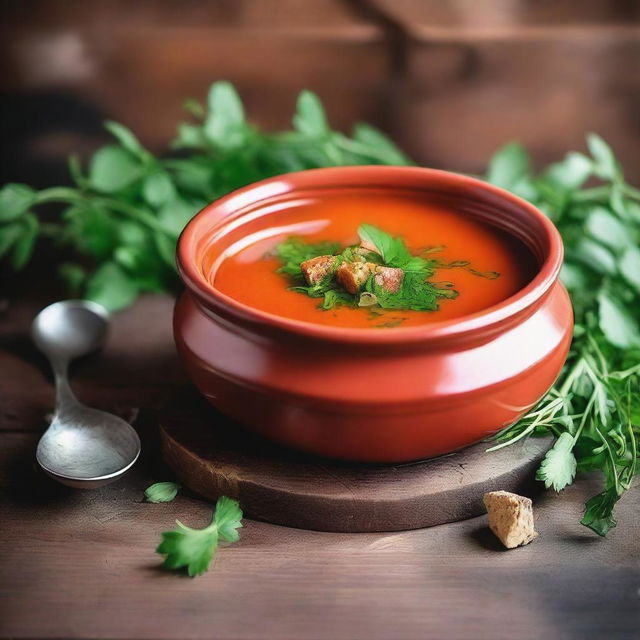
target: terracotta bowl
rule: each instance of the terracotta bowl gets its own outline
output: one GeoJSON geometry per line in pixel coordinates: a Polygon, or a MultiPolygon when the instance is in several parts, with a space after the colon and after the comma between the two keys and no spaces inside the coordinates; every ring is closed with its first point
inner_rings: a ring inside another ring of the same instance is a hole
{"type": "Polygon", "coordinates": [[[448,172],[408,167],[344,167],[292,173],[250,185],[210,204],[190,221],[178,242],[178,268],[187,288],[175,307],[174,326],[177,348],[191,379],[208,401],[223,413],[272,440],[316,454],[355,461],[400,462],[441,455],[477,442],[518,419],[545,394],[557,377],[566,358],[572,334],[572,310],[568,294],[558,280],[563,254],[562,240],[552,223],[535,207],[505,191],[478,180],[448,172]],[[390,194],[413,190],[426,199],[444,200],[462,213],[498,226],[522,240],[537,258],[539,268],[529,285],[503,302],[478,313],[450,321],[384,331],[321,326],[280,317],[250,308],[217,291],[209,279],[212,261],[235,239],[269,225],[269,218],[279,202],[300,196],[322,198],[324,193],[368,188],[384,189],[390,194]]]}

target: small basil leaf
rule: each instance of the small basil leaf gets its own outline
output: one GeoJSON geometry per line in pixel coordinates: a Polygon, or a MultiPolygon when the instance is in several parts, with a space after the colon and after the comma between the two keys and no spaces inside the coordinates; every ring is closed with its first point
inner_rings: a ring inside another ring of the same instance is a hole
{"type": "Polygon", "coordinates": [[[354,140],[372,149],[377,157],[386,164],[395,165],[409,165],[413,164],[409,158],[386,136],[379,130],[365,123],[358,123],[354,126],[353,133],[354,140]]]}
{"type": "Polygon", "coordinates": [[[631,313],[618,302],[613,300],[610,296],[605,293],[601,293],[598,297],[599,307],[599,326],[608,341],[615,346],[624,349],[635,346],[640,346],[640,330],[631,313]]]}
{"type": "Polygon", "coordinates": [[[154,243],[162,260],[171,268],[175,268],[176,262],[176,239],[169,236],[159,231],[154,234],[154,243]]]}
{"type": "Polygon", "coordinates": [[[620,272],[630,285],[632,285],[639,294],[640,292],[640,249],[635,246],[629,246],[624,252],[618,262],[618,268],[620,272]]]}
{"type": "Polygon", "coordinates": [[[594,167],[595,173],[602,179],[615,181],[622,177],[621,169],[610,146],[599,136],[594,133],[587,134],[587,144],[590,152],[595,162],[594,167]]]}
{"type": "Polygon", "coordinates": [[[134,134],[128,128],[121,124],[113,121],[106,121],[103,126],[117,139],[124,149],[125,149],[133,155],[146,162],[150,158],[150,154],[144,149],[134,134]]]}
{"type": "Polygon", "coordinates": [[[596,206],[591,211],[587,219],[586,226],[588,232],[593,238],[615,250],[620,250],[629,246],[629,229],[604,207],[596,206]]]}
{"type": "Polygon", "coordinates": [[[4,256],[15,244],[21,236],[24,231],[23,225],[19,222],[14,222],[0,226],[0,258],[4,256]]]}
{"type": "Polygon", "coordinates": [[[146,177],[143,183],[142,189],[145,200],[150,204],[154,206],[160,206],[174,199],[176,195],[176,191],[173,182],[167,173],[163,172],[156,172],[151,175],[146,177]]]}
{"type": "Polygon", "coordinates": [[[86,298],[100,304],[110,311],[115,311],[126,307],[133,303],[138,294],[138,288],[135,283],[119,265],[114,262],[110,261],[102,264],[89,279],[87,285],[86,298]]]}
{"type": "Polygon", "coordinates": [[[207,146],[207,137],[202,127],[184,123],[178,126],[177,138],[172,142],[170,146],[175,149],[188,148],[202,148],[207,146]]]}
{"type": "Polygon", "coordinates": [[[213,173],[214,169],[209,160],[196,157],[197,158],[176,159],[164,161],[164,166],[170,171],[171,177],[178,191],[194,194],[208,201],[210,200],[213,192],[213,173]]]}
{"type": "Polygon", "coordinates": [[[327,136],[330,132],[324,109],[320,100],[314,93],[305,90],[300,93],[297,102],[297,111],[293,119],[293,124],[296,130],[311,137],[320,137],[327,136]]]}
{"type": "Polygon", "coordinates": [[[158,482],[148,487],[144,492],[145,500],[151,503],[162,503],[171,502],[176,496],[181,487],[178,483],[172,482],[158,482]]]}
{"type": "Polygon", "coordinates": [[[234,87],[230,83],[222,81],[213,84],[208,95],[208,104],[209,110],[202,128],[207,138],[222,149],[228,149],[240,146],[245,141],[248,128],[245,122],[244,109],[240,98],[234,87]]]}
{"type": "Polygon", "coordinates": [[[118,222],[111,213],[96,206],[87,204],[68,207],[62,214],[68,225],[69,236],[76,249],[83,253],[87,253],[101,260],[109,256],[118,244],[118,222]]]}
{"type": "Polygon", "coordinates": [[[611,190],[610,203],[611,209],[620,217],[625,220],[629,217],[621,183],[614,183],[611,190]]]}
{"type": "Polygon", "coordinates": [[[72,179],[77,186],[83,189],[88,186],[88,180],[83,173],[80,160],[78,154],[71,154],[68,159],[68,167],[69,173],[72,179]]]}
{"type": "Polygon", "coordinates": [[[89,180],[92,187],[98,191],[106,193],[113,193],[121,190],[139,178],[141,174],[140,166],[136,158],[129,152],[118,146],[107,146],[98,150],[91,159],[89,169],[89,180]]]}
{"type": "Polygon", "coordinates": [[[583,238],[577,242],[573,249],[572,254],[576,259],[600,273],[608,274],[612,275],[616,273],[616,260],[610,251],[603,246],[587,238],[583,238]]]}
{"type": "Polygon", "coordinates": [[[563,161],[551,165],[544,174],[546,178],[563,188],[570,191],[580,188],[590,175],[593,169],[593,162],[586,156],[577,152],[569,152],[565,157],[563,161]]]}
{"type": "Polygon", "coordinates": [[[163,225],[165,229],[177,238],[187,224],[199,209],[199,204],[194,204],[179,196],[176,196],[172,199],[164,203],[158,210],[158,219],[163,225]]]}
{"type": "Polygon", "coordinates": [[[14,269],[18,270],[24,267],[28,261],[33,251],[39,228],[39,223],[37,218],[33,214],[29,213],[22,217],[21,221],[22,227],[22,232],[14,246],[11,262],[14,269]]]}
{"type": "Polygon", "coordinates": [[[506,189],[510,189],[529,173],[530,163],[528,154],[523,146],[517,142],[511,142],[500,149],[491,159],[487,175],[487,180],[492,183],[498,186],[506,189]]]}
{"type": "Polygon", "coordinates": [[[140,223],[129,220],[122,220],[117,226],[117,230],[116,231],[118,239],[123,245],[146,246],[149,239],[149,233],[146,227],[142,226],[140,223]]]}
{"type": "Polygon", "coordinates": [[[36,200],[36,191],[25,185],[14,183],[8,183],[0,191],[0,222],[7,222],[16,219],[28,210],[36,200]]]}
{"type": "Polygon", "coordinates": [[[583,270],[575,265],[565,261],[561,269],[560,276],[562,283],[570,290],[579,290],[583,288],[587,285],[587,279],[583,270]]]}

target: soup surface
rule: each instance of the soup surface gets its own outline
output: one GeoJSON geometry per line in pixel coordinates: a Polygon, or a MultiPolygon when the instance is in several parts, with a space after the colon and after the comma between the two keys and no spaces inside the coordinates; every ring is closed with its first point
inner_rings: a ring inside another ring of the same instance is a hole
{"type": "Polygon", "coordinates": [[[277,211],[266,215],[264,228],[234,240],[222,255],[211,261],[211,280],[219,291],[253,308],[279,316],[310,323],[355,328],[383,328],[404,327],[443,321],[472,314],[503,301],[530,282],[536,270],[536,260],[526,246],[505,232],[440,205],[427,202],[417,194],[391,195],[381,191],[328,195],[320,199],[302,199],[281,202],[277,211]],[[291,237],[299,237],[305,242],[314,243],[324,241],[337,242],[344,246],[359,244],[357,229],[363,223],[373,225],[391,235],[401,237],[412,254],[418,254],[428,248],[440,247],[428,255],[443,263],[466,261],[473,268],[438,267],[430,282],[449,281],[458,294],[454,299],[441,299],[436,311],[420,311],[342,306],[325,311],[318,305],[323,301],[290,289],[294,283],[278,270],[283,264],[274,254],[274,248],[291,237]],[[478,276],[476,272],[498,272],[500,277],[490,278],[478,276]]]}

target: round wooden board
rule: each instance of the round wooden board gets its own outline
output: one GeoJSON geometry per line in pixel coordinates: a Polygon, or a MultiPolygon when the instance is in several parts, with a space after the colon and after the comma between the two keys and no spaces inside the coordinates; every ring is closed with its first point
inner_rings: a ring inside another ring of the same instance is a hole
{"type": "Polygon", "coordinates": [[[486,453],[488,443],[481,443],[451,455],[425,461],[391,465],[369,465],[322,459],[276,445],[249,432],[216,411],[190,387],[172,399],[165,408],[160,424],[163,457],[186,487],[210,499],[225,495],[238,499],[247,517],[293,527],[338,532],[373,532],[402,530],[426,527],[473,517],[484,512],[482,497],[485,492],[494,490],[525,491],[531,486],[534,470],[548,445],[547,440],[531,439],[492,453],[486,453]]]}

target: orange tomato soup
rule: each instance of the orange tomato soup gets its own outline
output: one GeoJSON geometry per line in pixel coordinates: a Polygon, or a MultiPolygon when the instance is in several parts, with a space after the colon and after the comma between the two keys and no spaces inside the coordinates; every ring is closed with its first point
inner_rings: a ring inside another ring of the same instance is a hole
{"type": "Polygon", "coordinates": [[[354,328],[406,327],[448,320],[472,314],[497,304],[509,297],[529,283],[536,270],[536,260],[525,245],[505,232],[441,205],[431,204],[417,194],[403,195],[365,192],[328,195],[320,199],[303,199],[283,202],[278,211],[265,216],[265,228],[237,241],[228,248],[223,258],[216,260],[211,278],[216,289],[242,303],[256,309],[286,318],[317,324],[354,328]],[[472,268],[480,272],[495,271],[501,275],[495,279],[480,277],[463,268],[439,268],[430,282],[451,281],[459,294],[456,299],[440,299],[438,311],[407,311],[341,307],[326,311],[317,307],[322,301],[288,289],[292,282],[277,271],[282,263],[272,255],[275,246],[292,236],[299,236],[307,242],[333,241],[346,246],[358,243],[357,228],[362,223],[371,224],[392,235],[402,237],[413,255],[428,247],[444,245],[443,250],[427,255],[445,262],[469,261],[472,268]]]}

